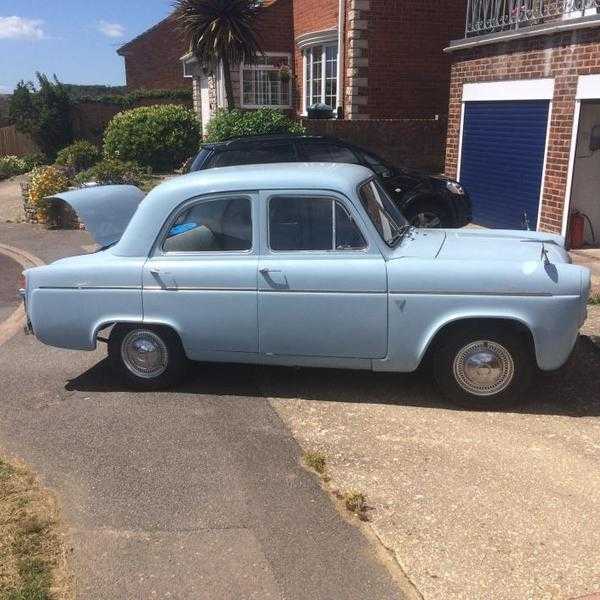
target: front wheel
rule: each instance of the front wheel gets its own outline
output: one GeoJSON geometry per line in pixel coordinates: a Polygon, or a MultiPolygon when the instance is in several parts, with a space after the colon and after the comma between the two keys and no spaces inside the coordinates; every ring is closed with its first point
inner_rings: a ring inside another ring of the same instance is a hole
{"type": "Polygon", "coordinates": [[[442,393],[453,403],[470,409],[500,409],[513,407],[526,402],[526,393],[531,383],[535,369],[535,358],[525,337],[516,332],[492,327],[460,331],[456,330],[448,334],[434,352],[433,363],[435,380],[442,393]]]}
{"type": "Polygon", "coordinates": [[[174,385],[182,379],[185,374],[188,362],[179,337],[171,329],[160,327],[136,325],[123,325],[119,324],[113,328],[108,343],[108,355],[113,368],[130,387],[145,390],[163,389],[174,385]]]}

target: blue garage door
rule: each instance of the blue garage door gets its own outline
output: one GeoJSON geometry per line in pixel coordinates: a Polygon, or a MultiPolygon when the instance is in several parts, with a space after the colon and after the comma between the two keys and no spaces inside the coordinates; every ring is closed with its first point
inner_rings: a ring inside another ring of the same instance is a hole
{"type": "Polygon", "coordinates": [[[530,101],[466,102],[465,107],[462,144],[460,179],[470,194],[473,202],[473,222],[484,226],[500,228],[525,229],[527,221],[531,229],[536,229],[546,140],[549,101],[530,101]]]}

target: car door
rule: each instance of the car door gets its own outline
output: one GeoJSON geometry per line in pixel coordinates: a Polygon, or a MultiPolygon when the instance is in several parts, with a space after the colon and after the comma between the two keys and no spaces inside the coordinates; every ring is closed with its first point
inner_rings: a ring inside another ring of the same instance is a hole
{"type": "Polygon", "coordinates": [[[360,217],[347,199],[329,192],[297,191],[261,192],[262,239],[258,278],[259,344],[260,352],[270,355],[371,358],[383,358],[387,353],[387,283],[385,262],[378,248],[368,243],[360,217]]]}
{"type": "Polygon", "coordinates": [[[143,301],[145,322],[170,324],[179,332],[189,357],[200,359],[213,352],[243,352],[256,353],[258,349],[257,316],[257,270],[259,238],[258,231],[257,196],[251,193],[234,193],[193,199],[178,209],[167,222],[153,254],[146,263],[143,272],[143,301]]]}

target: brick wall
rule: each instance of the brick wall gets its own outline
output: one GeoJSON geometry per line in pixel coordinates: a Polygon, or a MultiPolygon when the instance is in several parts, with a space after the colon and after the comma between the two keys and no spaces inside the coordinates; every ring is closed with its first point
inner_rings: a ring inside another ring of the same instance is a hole
{"type": "Polygon", "coordinates": [[[578,76],[600,73],[600,32],[596,29],[585,29],[576,31],[498,44],[457,52],[453,56],[451,83],[445,173],[456,177],[457,169],[462,94],[463,84],[488,81],[555,78],[554,94],[540,224],[540,229],[560,233],[566,189],[569,158],[578,76]]]}
{"type": "Polygon", "coordinates": [[[117,51],[125,58],[126,86],[131,89],[178,89],[192,86],[191,78],[184,78],[180,58],[188,52],[188,46],[172,19],[167,18],[117,51]]]}
{"type": "Polygon", "coordinates": [[[446,128],[447,124],[445,120],[436,120],[400,119],[396,120],[382,119],[380,120],[353,121],[343,120],[302,120],[308,132],[315,135],[323,135],[340,138],[374,152],[395,165],[421,169],[437,174],[443,170],[446,128]]]}
{"type": "Polygon", "coordinates": [[[450,74],[450,58],[442,52],[451,39],[459,38],[464,30],[465,1],[451,0],[370,0],[368,9],[365,13],[368,23],[368,102],[366,111],[371,118],[432,117],[437,114],[446,114],[450,74]]]}

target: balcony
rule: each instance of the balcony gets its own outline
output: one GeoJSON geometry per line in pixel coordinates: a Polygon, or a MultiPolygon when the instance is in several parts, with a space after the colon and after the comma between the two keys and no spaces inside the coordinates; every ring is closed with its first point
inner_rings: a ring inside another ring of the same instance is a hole
{"type": "Polygon", "coordinates": [[[600,0],[468,0],[467,8],[465,37],[469,38],[484,35],[530,28],[541,25],[600,15],[600,0]]]}

